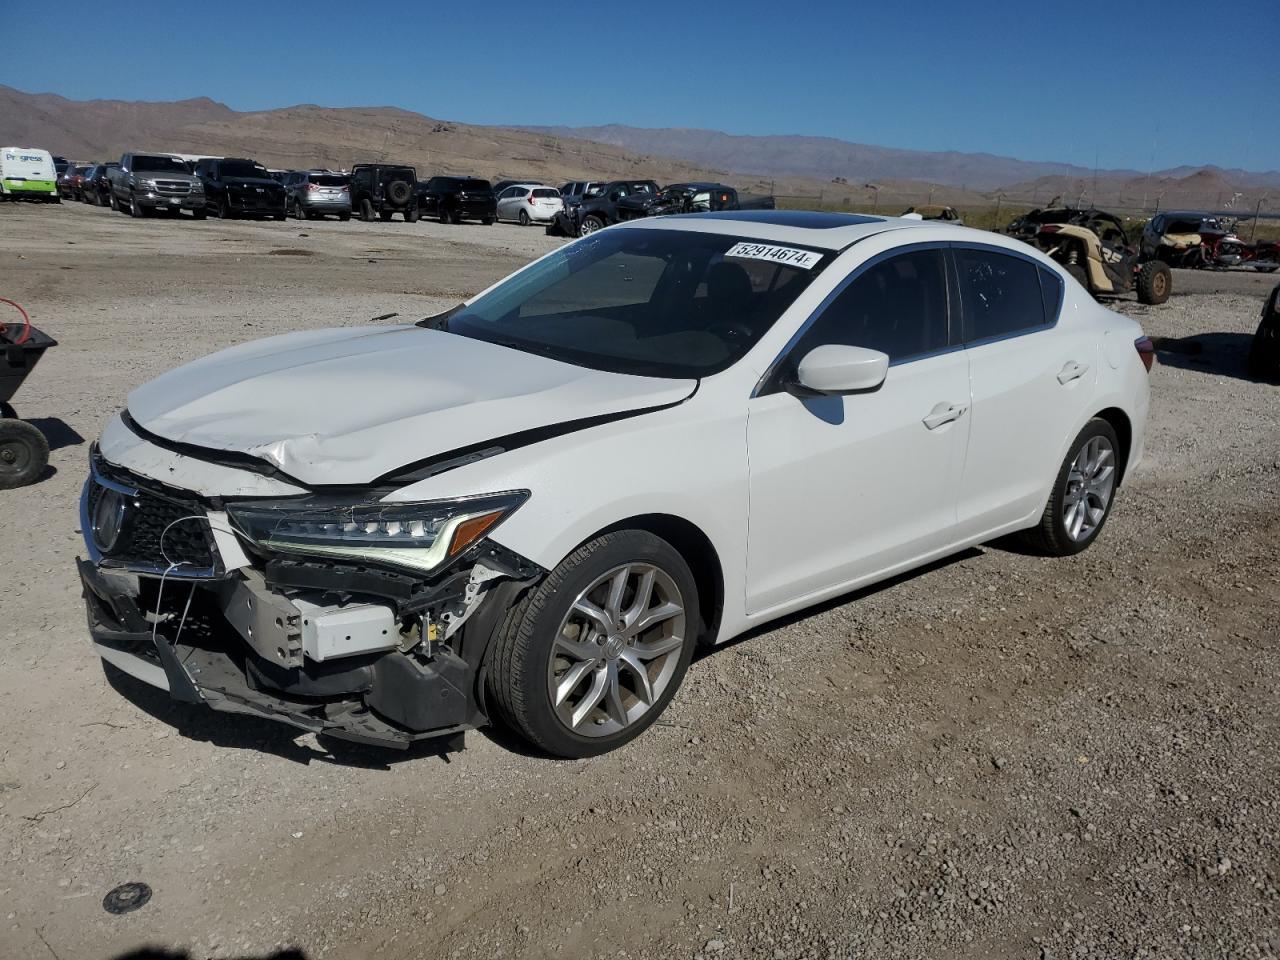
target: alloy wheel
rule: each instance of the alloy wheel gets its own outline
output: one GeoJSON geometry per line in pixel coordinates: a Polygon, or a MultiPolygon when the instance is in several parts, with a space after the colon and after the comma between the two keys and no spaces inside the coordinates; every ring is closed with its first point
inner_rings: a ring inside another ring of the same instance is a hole
{"type": "Polygon", "coordinates": [[[565,727],[579,736],[598,737],[613,735],[637,722],[660,700],[675,673],[687,640],[685,602],[672,576],[653,564],[636,562],[615,567],[595,580],[577,596],[558,629],[548,666],[547,688],[555,714],[565,727]]]}
{"type": "Polygon", "coordinates": [[[1063,523],[1068,536],[1076,542],[1088,541],[1104,520],[1115,486],[1115,452],[1109,439],[1104,436],[1094,436],[1080,449],[1072,463],[1066,479],[1066,490],[1063,500],[1063,523]]]}

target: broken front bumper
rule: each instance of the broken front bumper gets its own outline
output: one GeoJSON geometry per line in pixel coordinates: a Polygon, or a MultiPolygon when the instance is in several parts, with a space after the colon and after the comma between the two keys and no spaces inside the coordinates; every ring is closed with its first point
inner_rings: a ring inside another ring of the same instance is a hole
{"type": "MultiPolygon", "coordinates": [[[[179,700],[224,712],[256,715],[329,736],[398,747],[429,738],[453,736],[486,722],[478,676],[496,620],[538,571],[515,557],[508,573],[489,572],[485,580],[475,580],[480,564],[467,552],[468,565],[430,582],[378,569],[301,559],[270,561],[264,570],[244,563],[232,534],[224,544],[214,533],[210,509],[193,495],[107,464],[95,450],[80,509],[89,560],[77,559],[93,644],[104,661],[179,700]],[[438,624],[456,623],[449,640],[438,624]]],[[[489,544],[482,549],[486,562],[502,566],[502,548],[489,544]]]]}
{"type": "Polygon", "coordinates": [[[474,669],[450,650],[441,648],[425,664],[394,650],[290,668],[277,667],[250,649],[218,614],[216,598],[203,585],[174,580],[164,585],[182,608],[190,596],[193,601],[180,631],[143,613],[142,597],[150,593],[149,578],[97,567],[89,561],[77,560],[86,602],[88,624],[94,647],[103,660],[141,681],[168,691],[173,699],[223,712],[256,715],[305,730],[350,740],[403,748],[418,740],[454,735],[485,722],[474,700],[474,669]]]}

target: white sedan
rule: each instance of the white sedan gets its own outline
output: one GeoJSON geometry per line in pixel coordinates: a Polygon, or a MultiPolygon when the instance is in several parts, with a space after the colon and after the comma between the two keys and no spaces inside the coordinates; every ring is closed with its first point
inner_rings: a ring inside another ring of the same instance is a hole
{"type": "Polygon", "coordinates": [[[579,758],[619,747],[651,725],[676,693],[698,642],[718,643],[781,616],[1014,531],[1047,555],[1072,555],[1094,542],[1143,449],[1152,347],[1134,321],[1105,309],[1052,261],[1017,240],[947,224],[789,210],[642,219],[602,230],[543,257],[460,306],[414,325],[295,333],[235,347],[171,372],[136,390],[96,445],[81,508],[88,558],[80,562],[94,643],[104,660],[193,704],[269,717],[320,733],[400,746],[499,720],[548,753],[579,758]]]}
{"type": "Polygon", "coordinates": [[[519,184],[505,188],[497,197],[497,219],[515,221],[526,227],[534,222],[551,222],[563,208],[563,200],[558,189],[536,184],[519,184]]]}

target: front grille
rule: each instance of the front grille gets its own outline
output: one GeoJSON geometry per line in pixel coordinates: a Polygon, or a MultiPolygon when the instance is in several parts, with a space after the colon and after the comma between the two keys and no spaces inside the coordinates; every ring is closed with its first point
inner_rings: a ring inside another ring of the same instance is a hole
{"type": "MultiPolygon", "coordinates": [[[[120,533],[110,551],[104,553],[104,558],[118,564],[163,570],[176,563],[189,572],[193,568],[207,570],[217,566],[206,509],[195,498],[188,498],[175,491],[161,491],[144,479],[107,464],[99,458],[95,464],[99,473],[111,480],[137,490],[137,495],[128,498],[120,533]]],[[[105,488],[91,480],[88,494],[87,517],[90,524],[105,488]]],[[[92,529],[86,529],[85,536],[92,539],[92,529]]]]}
{"type": "Polygon", "coordinates": [[[156,180],[156,192],[160,195],[168,197],[183,197],[188,196],[191,192],[192,184],[187,181],[165,180],[156,180]]]}

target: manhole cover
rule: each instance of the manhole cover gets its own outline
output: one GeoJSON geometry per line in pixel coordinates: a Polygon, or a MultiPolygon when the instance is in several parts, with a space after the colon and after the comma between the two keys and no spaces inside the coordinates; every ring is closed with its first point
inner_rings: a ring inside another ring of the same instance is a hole
{"type": "Polygon", "coordinates": [[[151,899],[152,891],[148,884],[140,882],[131,882],[120,885],[108,892],[103,901],[103,906],[106,911],[112,914],[122,914],[134,911],[145,905],[151,899]]]}

